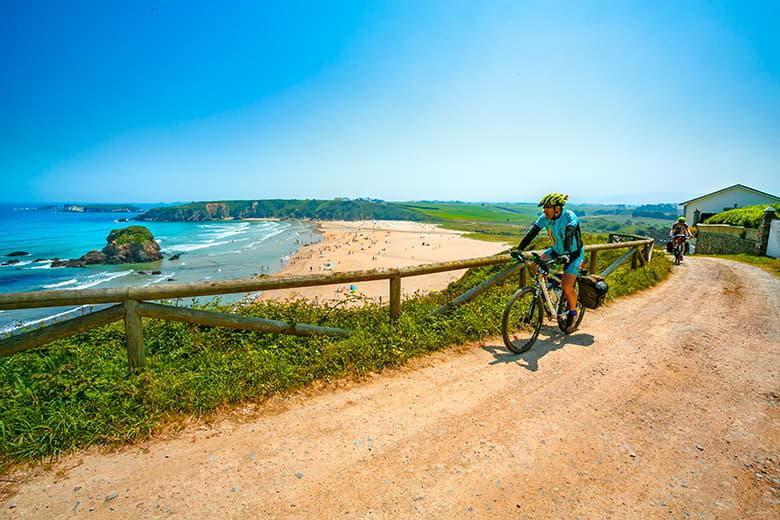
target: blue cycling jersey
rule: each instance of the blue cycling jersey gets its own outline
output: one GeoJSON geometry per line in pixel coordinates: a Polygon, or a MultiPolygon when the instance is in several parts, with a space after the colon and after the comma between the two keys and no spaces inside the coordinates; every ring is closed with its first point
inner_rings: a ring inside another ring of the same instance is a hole
{"type": "MultiPolygon", "coordinates": [[[[577,217],[573,211],[567,209],[562,211],[561,215],[556,219],[547,219],[543,213],[539,216],[534,225],[538,227],[547,229],[549,235],[552,241],[552,249],[559,255],[567,253],[564,248],[565,230],[567,226],[579,227],[579,222],[577,217]]],[[[579,249],[581,238],[577,236],[572,246],[575,250],[568,253],[572,253],[579,249]]]]}

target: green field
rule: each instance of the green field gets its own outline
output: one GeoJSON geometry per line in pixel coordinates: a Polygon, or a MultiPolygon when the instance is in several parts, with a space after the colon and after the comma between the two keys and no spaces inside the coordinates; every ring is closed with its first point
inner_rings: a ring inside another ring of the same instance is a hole
{"type": "MultiPolygon", "coordinates": [[[[445,228],[466,231],[468,237],[482,240],[515,243],[519,241],[541,212],[535,203],[492,203],[428,202],[395,203],[403,208],[420,214],[445,228]]],[[[673,220],[632,216],[633,208],[623,205],[613,205],[573,204],[566,206],[580,217],[583,233],[617,233],[634,234],[651,237],[659,241],[665,240],[673,220]]]]}
{"type": "Polygon", "coordinates": [[[435,220],[458,221],[497,222],[529,225],[538,214],[538,208],[531,204],[507,204],[485,203],[413,203],[395,203],[403,208],[415,211],[435,220]]]}

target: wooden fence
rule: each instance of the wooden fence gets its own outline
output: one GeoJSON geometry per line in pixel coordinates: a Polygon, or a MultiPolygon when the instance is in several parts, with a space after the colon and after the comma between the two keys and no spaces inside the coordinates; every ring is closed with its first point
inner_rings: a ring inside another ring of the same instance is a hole
{"type": "MultiPolygon", "coordinates": [[[[46,343],[124,319],[128,360],[131,369],[143,369],[145,355],[141,318],[144,317],[265,332],[307,336],[320,334],[338,337],[348,337],[352,331],[336,328],[285,322],[148,302],[187,297],[208,296],[381,280],[389,280],[389,312],[392,320],[398,319],[401,309],[401,278],[513,262],[508,268],[435,311],[434,314],[441,314],[471,299],[484,290],[520,270],[521,281],[525,279],[525,266],[514,261],[508,253],[487,257],[397,268],[295,276],[271,276],[207,282],[164,284],[153,287],[139,287],[71,290],[55,290],[18,293],[0,293],[0,310],[6,310],[95,304],[115,304],[107,308],[30,331],[22,332],[0,340],[0,357],[31,349],[46,343]]],[[[598,251],[617,249],[629,249],[601,273],[604,277],[630,258],[634,269],[650,260],[654,241],[648,238],[629,235],[610,235],[609,243],[585,246],[591,272],[595,271],[598,251]]]]}

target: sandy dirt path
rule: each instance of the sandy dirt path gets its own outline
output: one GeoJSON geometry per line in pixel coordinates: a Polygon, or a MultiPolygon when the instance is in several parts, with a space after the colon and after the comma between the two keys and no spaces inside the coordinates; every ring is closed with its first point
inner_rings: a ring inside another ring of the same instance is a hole
{"type": "Polygon", "coordinates": [[[386,372],[362,382],[309,395],[296,395],[265,409],[250,421],[193,429],[170,440],[158,440],[105,455],[92,451],[62,459],[53,469],[28,478],[1,507],[0,515],[12,518],[472,518],[780,518],[780,416],[777,405],[780,398],[780,280],[756,268],[718,259],[692,258],[676,269],[668,282],[586,316],[581,330],[567,338],[551,330],[531,351],[520,356],[508,354],[498,339],[430,356],[405,369],[386,372]]]}

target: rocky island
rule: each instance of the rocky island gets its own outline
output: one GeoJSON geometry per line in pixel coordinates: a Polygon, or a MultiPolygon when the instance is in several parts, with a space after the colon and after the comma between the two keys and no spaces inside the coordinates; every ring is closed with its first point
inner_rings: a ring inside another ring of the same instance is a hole
{"type": "Polygon", "coordinates": [[[52,262],[51,267],[82,267],[95,264],[112,264],[145,263],[158,261],[162,259],[159,244],[155,241],[151,232],[145,226],[132,226],[125,228],[112,230],[106,239],[108,244],[101,250],[94,250],[89,252],[77,259],[69,260],[56,260],[52,262]]]}
{"type": "Polygon", "coordinates": [[[76,213],[124,213],[141,212],[140,208],[129,205],[96,204],[89,205],[65,204],[60,211],[76,213]]]}

